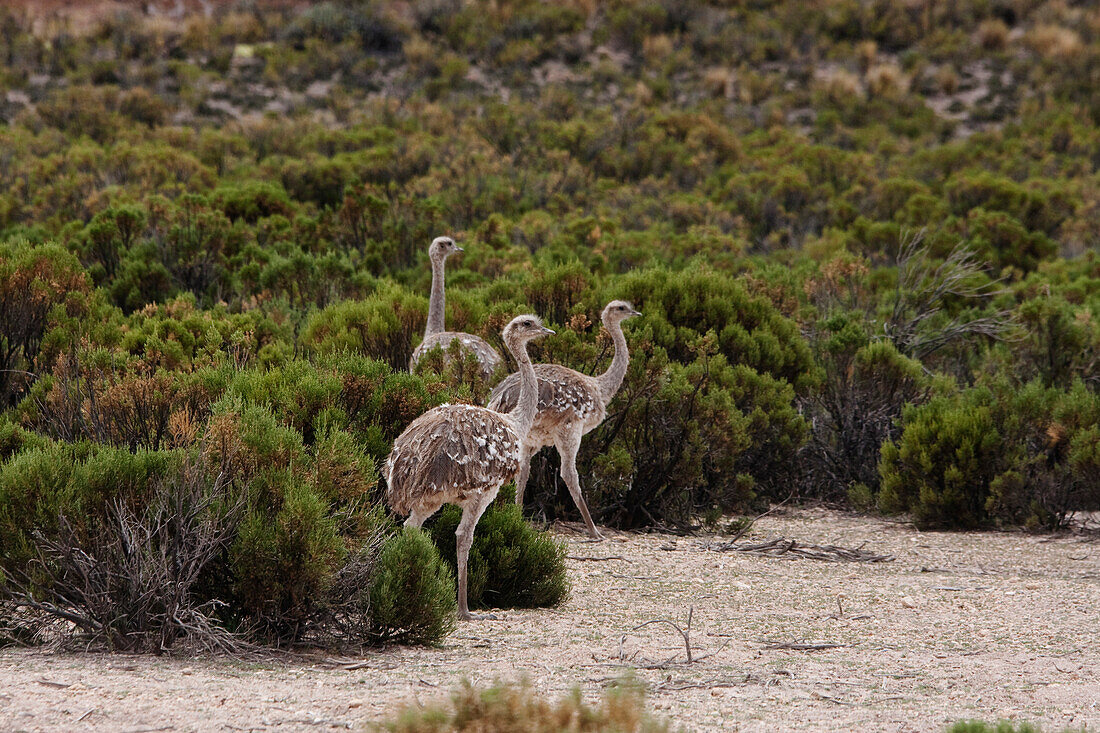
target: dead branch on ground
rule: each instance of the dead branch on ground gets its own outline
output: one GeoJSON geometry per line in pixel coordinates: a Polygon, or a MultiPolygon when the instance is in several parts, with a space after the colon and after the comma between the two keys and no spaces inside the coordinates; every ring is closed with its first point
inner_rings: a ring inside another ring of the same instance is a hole
{"type": "Polygon", "coordinates": [[[708,550],[718,552],[743,552],[770,557],[795,557],[832,562],[855,562],[876,563],[893,561],[895,556],[874,553],[862,549],[863,545],[855,548],[847,548],[835,545],[824,545],[804,544],[783,538],[776,538],[762,543],[741,543],[730,541],[704,546],[708,550]]]}

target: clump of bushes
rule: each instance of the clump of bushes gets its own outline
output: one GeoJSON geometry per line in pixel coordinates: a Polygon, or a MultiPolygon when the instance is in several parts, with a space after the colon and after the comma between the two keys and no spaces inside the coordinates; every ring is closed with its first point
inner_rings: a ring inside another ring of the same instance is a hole
{"type": "Polygon", "coordinates": [[[225,605],[220,599],[205,597],[198,588],[217,558],[227,551],[234,539],[244,499],[223,474],[211,475],[209,466],[180,454],[150,452],[135,454],[110,449],[91,453],[82,461],[67,448],[31,452],[7,465],[0,487],[0,533],[6,549],[0,560],[0,605],[30,639],[53,624],[67,622],[93,643],[101,643],[113,650],[167,652],[177,642],[220,651],[238,651],[242,642],[227,631],[218,613],[225,605]],[[49,482],[31,487],[38,497],[27,496],[27,481],[33,477],[49,482]]]}
{"type": "MultiPolygon", "coordinates": [[[[554,607],[565,601],[570,591],[564,560],[565,547],[544,532],[540,532],[524,521],[521,509],[512,502],[507,492],[502,492],[495,503],[487,509],[478,522],[469,556],[467,597],[470,608],[521,608],[554,607]]],[[[455,533],[461,518],[461,509],[447,505],[430,525],[431,538],[453,572],[457,570],[455,533]]]]}
{"type": "Polygon", "coordinates": [[[668,724],[653,718],[645,709],[644,689],[639,683],[628,680],[610,688],[603,696],[599,707],[593,708],[582,702],[579,690],[553,704],[532,691],[527,684],[514,685],[500,684],[479,691],[467,681],[453,694],[450,705],[405,710],[393,721],[380,725],[381,729],[395,733],[419,733],[436,732],[472,733],[476,731],[498,732],[521,730],[533,733],[548,733],[567,730],[583,733],[655,733],[669,730],[668,724]]]}
{"type": "Polygon", "coordinates": [[[1036,529],[1060,527],[1073,511],[1100,508],[1100,398],[1078,381],[1068,392],[1046,387],[1035,381],[1017,390],[1002,383],[934,398],[922,405],[907,407],[903,416],[904,428],[898,440],[885,443],[882,449],[880,507],[890,513],[909,511],[919,527],[976,528],[1000,524],[1022,525],[1036,529]]]}
{"type": "Polygon", "coordinates": [[[385,642],[436,644],[455,627],[454,577],[429,539],[418,531],[395,532],[386,516],[366,505],[352,532],[340,530],[339,513],[309,485],[293,482],[288,469],[260,471],[246,481],[213,454],[143,451],[137,453],[85,444],[77,450],[65,445],[25,453],[6,465],[0,483],[0,603],[11,628],[3,632],[11,638],[40,639],[64,633],[66,623],[84,642],[124,651],[169,652],[174,646],[236,652],[254,643],[277,644],[306,640],[357,645],[385,642]]]}

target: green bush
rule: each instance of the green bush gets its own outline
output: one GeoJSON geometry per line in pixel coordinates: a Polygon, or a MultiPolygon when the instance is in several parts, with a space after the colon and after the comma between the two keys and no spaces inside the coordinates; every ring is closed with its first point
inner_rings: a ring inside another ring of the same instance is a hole
{"type": "Polygon", "coordinates": [[[349,350],[376,359],[385,361],[396,369],[406,369],[414,345],[423,333],[427,316],[427,300],[422,296],[412,294],[402,288],[392,287],[374,294],[363,301],[348,301],[326,308],[312,317],[306,327],[302,337],[303,344],[317,354],[328,354],[349,350]]]}
{"type": "Polygon", "coordinates": [[[987,389],[966,391],[959,396],[936,398],[921,406],[909,406],[903,413],[904,429],[898,442],[884,442],[882,449],[880,507],[887,513],[912,512],[917,526],[922,528],[939,527],[976,528],[988,524],[986,505],[990,484],[997,475],[1004,438],[998,431],[992,411],[993,396],[987,389]]]}
{"type": "Polygon", "coordinates": [[[453,570],[445,563],[427,535],[418,529],[404,528],[388,540],[382,550],[368,590],[370,633],[376,640],[387,642],[436,645],[455,628],[457,605],[453,570]]]}
{"type": "Polygon", "coordinates": [[[253,505],[242,521],[239,532],[229,552],[228,570],[232,579],[233,603],[231,607],[244,625],[254,627],[262,637],[278,642],[296,640],[303,635],[321,612],[325,589],[332,575],[344,560],[346,548],[327,503],[309,487],[298,483],[292,473],[288,471],[268,472],[262,477],[264,495],[275,497],[275,506],[253,505]]]}
{"type": "Polygon", "coordinates": [[[812,381],[812,356],[795,323],[782,315],[768,299],[750,294],[740,282],[724,274],[699,266],[675,274],[663,269],[632,272],[622,278],[618,291],[645,315],[631,330],[665,349],[670,359],[686,364],[694,360],[701,338],[709,332],[714,334],[714,348],[732,364],[743,364],[801,389],[812,381]]]}
{"type": "Polygon", "coordinates": [[[880,508],[889,513],[909,511],[919,527],[979,527],[994,524],[1022,525],[1033,528],[1060,526],[1072,510],[1090,510],[1100,505],[1100,403],[1100,399],[1079,382],[1067,392],[1033,382],[1019,389],[998,381],[992,388],[982,387],[932,399],[924,405],[907,407],[903,416],[904,428],[898,441],[882,445],[880,508]]]}
{"type": "MultiPolygon", "coordinates": [[[[547,533],[535,529],[524,521],[521,509],[504,495],[486,510],[480,519],[474,533],[474,541],[469,554],[467,598],[471,608],[527,608],[552,607],[562,604],[568,595],[569,585],[564,562],[565,548],[547,533]]],[[[461,519],[461,508],[447,505],[430,525],[431,538],[452,571],[457,568],[455,532],[461,519]]]]}

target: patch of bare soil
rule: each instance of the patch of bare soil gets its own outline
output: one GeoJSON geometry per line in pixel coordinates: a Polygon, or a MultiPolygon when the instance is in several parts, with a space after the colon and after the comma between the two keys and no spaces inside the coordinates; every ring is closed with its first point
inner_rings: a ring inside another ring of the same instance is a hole
{"type": "Polygon", "coordinates": [[[907,526],[816,510],[762,518],[744,542],[760,543],[779,536],[805,543],[841,545],[896,556],[886,563],[824,562],[787,553],[775,557],[709,550],[723,538],[611,533],[609,541],[591,545],[564,528],[574,594],[560,610],[503,611],[501,620],[463,624],[442,649],[392,649],[342,661],[313,655],[260,663],[213,659],[178,659],[15,650],[0,651],[0,730],[186,731],[355,729],[393,714],[401,706],[444,697],[466,677],[478,684],[527,677],[535,689],[557,697],[577,686],[592,701],[603,687],[631,670],[648,684],[656,712],[688,730],[940,730],[961,717],[1039,722],[1046,730],[1100,726],[1100,545],[1071,537],[1047,538],[1011,533],[961,534],[919,532],[907,526]],[[670,623],[643,623],[664,618],[683,628],[692,609],[689,665],[683,637],[670,623]]]}

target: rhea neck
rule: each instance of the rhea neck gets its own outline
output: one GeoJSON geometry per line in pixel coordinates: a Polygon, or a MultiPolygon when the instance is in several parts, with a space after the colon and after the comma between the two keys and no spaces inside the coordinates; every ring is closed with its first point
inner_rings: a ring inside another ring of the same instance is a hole
{"type": "Polygon", "coordinates": [[[444,331],[445,298],[444,269],[445,256],[431,258],[432,270],[432,282],[428,315],[424,338],[444,331]]]}
{"type": "Polygon", "coordinates": [[[516,406],[508,414],[509,418],[516,424],[518,435],[525,436],[529,433],[538,409],[538,388],[537,379],[529,356],[527,352],[527,342],[520,339],[515,338],[508,341],[508,349],[518,364],[520,379],[520,390],[516,406]]]}
{"type": "Polygon", "coordinates": [[[604,319],[604,325],[612,336],[614,347],[614,355],[608,370],[597,378],[598,385],[605,408],[620,388],[629,364],[629,355],[626,340],[621,328],[621,322],[608,319],[604,319]]]}

